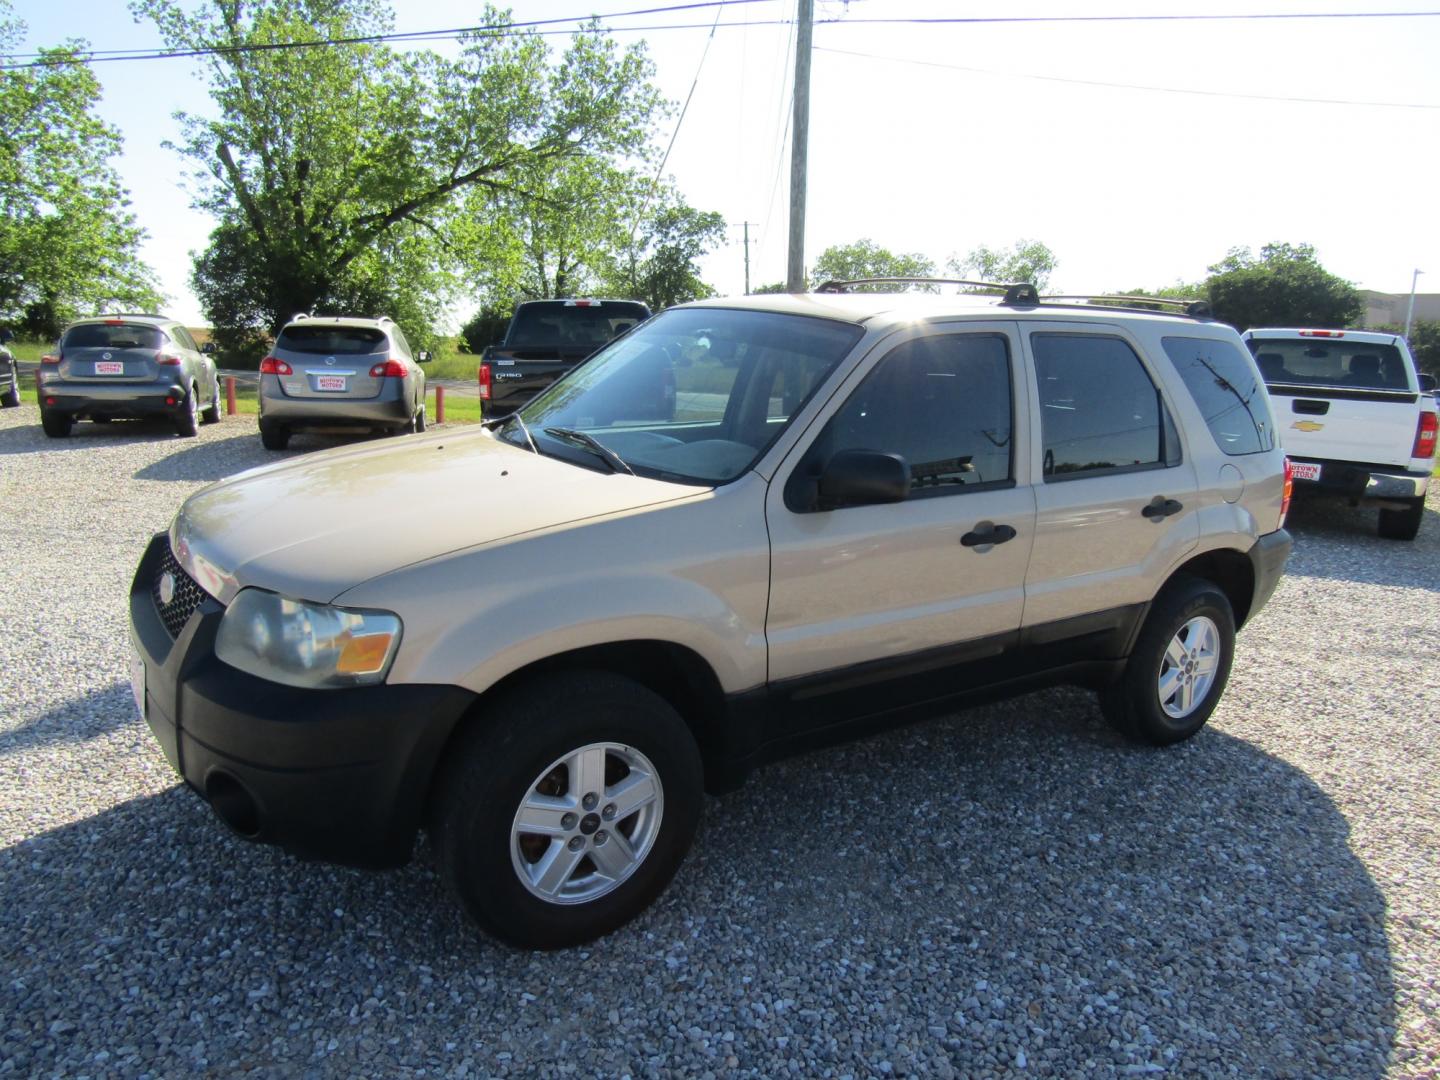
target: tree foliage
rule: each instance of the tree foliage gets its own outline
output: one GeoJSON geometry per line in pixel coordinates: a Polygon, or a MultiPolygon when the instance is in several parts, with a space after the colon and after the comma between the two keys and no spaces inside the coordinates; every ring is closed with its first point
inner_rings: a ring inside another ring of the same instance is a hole
{"type": "MultiPolygon", "coordinates": [[[[812,289],[829,280],[853,280],[870,277],[935,277],[935,264],[928,258],[918,253],[897,254],[879,246],[866,237],[850,244],[831,246],[820,254],[813,265],[810,276],[812,289]]],[[[892,291],[892,286],[875,286],[871,291],[892,291]]]]}
{"type": "MultiPolygon", "coordinates": [[[[1422,320],[1418,319],[1413,322],[1407,343],[1419,370],[1435,376],[1440,380],[1440,320],[1422,320]]],[[[1384,324],[1365,328],[1376,331],[1403,335],[1404,326],[1384,324]]]]}
{"type": "Polygon", "coordinates": [[[1232,248],[1220,262],[1209,267],[1210,276],[1205,283],[1206,293],[1217,318],[1242,330],[1254,327],[1281,326],[1340,328],[1353,324],[1363,310],[1363,299],[1352,284],[1324,270],[1310,244],[1269,243],[1261,248],[1258,257],[1247,247],[1232,248]]]}
{"type": "MultiPolygon", "coordinates": [[[[42,67],[13,67],[0,72],[0,318],[38,336],[54,336],[65,322],[80,314],[121,307],[152,311],[162,303],[154,275],[137,254],[144,235],[128,209],[128,197],[110,160],[121,150],[121,136],[93,113],[101,92],[97,78],[79,59],[87,46],[76,39],[63,46],[41,50],[42,67]]],[[[24,34],[24,24],[12,18],[9,4],[0,0],[0,56],[7,64],[24,34]]]]}
{"type": "Polygon", "coordinates": [[[658,208],[646,213],[637,230],[613,265],[611,275],[613,290],[644,301],[654,312],[678,304],[715,295],[715,290],[702,279],[696,261],[724,240],[725,221],[722,213],[693,209],[674,191],[666,194],[658,208]]]}
{"type": "Polygon", "coordinates": [[[1007,251],[982,245],[975,247],[964,258],[952,257],[947,264],[947,270],[955,276],[1005,284],[1027,282],[1034,284],[1039,291],[1044,291],[1057,264],[1056,256],[1043,242],[1023,239],[1016,242],[1011,250],[1007,251]]]}
{"type": "MultiPolygon", "coordinates": [[[[453,291],[461,268],[505,247],[505,238],[477,227],[467,213],[478,204],[464,196],[483,190],[499,200],[529,196],[562,204],[568,194],[539,186],[541,179],[583,177],[585,166],[636,157],[644,150],[661,103],[642,44],[622,50],[592,26],[574,35],[559,62],[553,62],[544,39],[535,33],[481,32],[468,36],[455,60],[424,50],[400,52],[377,42],[269,50],[263,46],[369,36],[389,29],[392,15],[382,0],[221,0],[191,13],[176,0],[134,0],[133,13],[152,19],[171,48],[214,49],[204,61],[218,119],[183,114],[179,151],[194,165],[195,203],[219,221],[208,251],[196,262],[193,284],[208,314],[219,325],[273,330],[297,311],[352,309],[379,302],[422,319],[418,338],[453,291]]],[[[474,19],[487,27],[507,24],[509,14],[487,6],[474,19]]]]}

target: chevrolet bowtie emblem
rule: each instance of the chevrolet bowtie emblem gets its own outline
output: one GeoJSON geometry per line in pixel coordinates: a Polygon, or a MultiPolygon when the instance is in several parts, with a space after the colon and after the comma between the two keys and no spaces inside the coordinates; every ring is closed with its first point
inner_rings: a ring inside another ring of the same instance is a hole
{"type": "Polygon", "coordinates": [[[1293,429],[1308,432],[1314,432],[1323,429],[1324,425],[1310,420],[1304,420],[1302,421],[1297,421],[1291,425],[1293,429]]]}

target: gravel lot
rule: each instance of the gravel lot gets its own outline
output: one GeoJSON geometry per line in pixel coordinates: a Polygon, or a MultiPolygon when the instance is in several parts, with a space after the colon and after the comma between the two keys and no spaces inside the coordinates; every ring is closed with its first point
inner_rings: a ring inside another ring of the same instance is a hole
{"type": "Polygon", "coordinates": [[[1228,694],[1207,731],[1183,747],[1158,751],[1124,745],[1103,725],[1089,695],[1061,689],[769,767],[737,794],[709,802],[696,849],[663,901],[629,928],[585,951],[519,954],[478,936],[460,918],[424,857],[407,870],[373,875],[311,864],[232,839],[196,797],[180,787],[134,709],[126,676],[125,594],[145,542],[199,484],[267,460],[250,419],[234,418],[183,441],[158,426],[81,424],[68,442],[46,441],[31,406],[0,412],[0,801],[0,1073],[36,1076],[234,1075],[1029,1076],[1435,1077],[1440,1074],[1440,698],[1435,673],[1440,624],[1440,501],[1414,545],[1376,540],[1372,514],[1302,508],[1292,520],[1298,548],[1276,598],[1243,635],[1228,694]]]}

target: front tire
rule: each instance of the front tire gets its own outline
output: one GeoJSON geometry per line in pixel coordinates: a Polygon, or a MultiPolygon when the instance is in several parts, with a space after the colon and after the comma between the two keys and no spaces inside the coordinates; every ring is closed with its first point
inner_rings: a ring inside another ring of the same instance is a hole
{"type": "Polygon", "coordinates": [[[201,423],[208,424],[218,423],[221,419],[220,386],[216,378],[211,402],[200,414],[201,423]]]}
{"type": "Polygon", "coordinates": [[[703,773],[697,745],[683,720],[667,702],[633,681],[602,672],[573,672],[522,685],[496,703],[486,721],[465,734],[449,757],[431,827],[443,878],[469,916],[486,931],[518,947],[548,949],[579,945],[614,931],[648,907],[672,880],[693,839],[702,801],[703,773]]]}
{"type": "Polygon", "coordinates": [[[18,375],[12,384],[11,388],[2,395],[0,395],[0,407],[9,408],[19,407],[21,403],[20,395],[18,385],[18,375]]]}
{"type": "Polygon", "coordinates": [[[1380,509],[1378,515],[1378,534],[1380,538],[1405,541],[1413,541],[1417,536],[1424,514],[1425,498],[1415,498],[1407,501],[1411,504],[1402,510],[1380,509]]]}
{"type": "Polygon", "coordinates": [[[1234,652],[1235,622],[1229,599],[1218,587],[1205,579],[1183,576],[1172,581],[1155,600],[1119,682],[1100,691],[1101,712],[1116,729],[1131,738],[1156,745],[1167,745],[1191,737],[1205,724],[1218,703],[1227,682],[1234,652]]]}

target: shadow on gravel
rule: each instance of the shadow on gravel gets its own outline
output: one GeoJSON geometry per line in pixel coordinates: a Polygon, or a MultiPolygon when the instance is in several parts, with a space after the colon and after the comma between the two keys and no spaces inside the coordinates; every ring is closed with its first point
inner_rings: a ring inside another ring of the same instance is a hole
{"type": "Polygon", "coordinates": [[[1295,547],[1285,572],[1287,576],[1321,578],[1440,591],[1440,512],[1433,497],[1427,506],[1417,537],[1412,541],[1385,540],[1377,535],[1377,510],[1367,507],[1354,508],[1336,499],[1295,501],[1285,525],[1295,539],[1295,547]]]}
{"type": "Polygon", "coordinates": [[[22,750],[67,743],[82,742],[105,735],[131,724],[139,723],[131,689],[128,683],[117,680],[105,689],[92,692],[19,727],[0,731],[0,757],[22,750]]]}
{"type": "Polygon", "coordinates": [[[146,465],[133,474],[133,479],[157,481],[183,481],[198,482],[218,480],[243,470],[283,460],[294,455],[290,453],[263,451],[257,431],[252,424],[247,426],[222,439],[190,443],[163,458],[146,465]]]}
{"type": "Polygon", "coordinates": [[[1098,721],[1089,695],[1056,690],[766,768],[736,795],[709,801],[696,847],[668,894],[635,923],[591,948],[553,954],[517,953],[478,936],[459,917],[424,860],[406,871],[372,875],[308,863],[230,838],[197,798],[181,788],[130,802],[0,851],[0,1054],[26,1072],[76,1072],[103,1043],[114,1071],[295,1073],[308,1063],[334,1074],[460,1073],[533,1075],[566,1060],[586,1074],[684,1075],[1009,1074],[1036,1076],[1384,1076],[1394,1035],[1394,995],[1381,892],[1347,845],[1346,819],[1302,771],[1214,730],[1163,752],[1122,745],[1098,721]],[[137,1068],[115,1054],[127,1041],[137,1068]]]}
{"type": "Polygon", "coordinates": [[[45,435],[39,424],[38,417],[34,424],[0,429],[0,455],[9,455],[51,451],[85,450],[101,444],[107,445],[174,440],[181,441],[172,423],[164,420],[116,420],[104,425],[82,420],[75,424],[69,436],[64,438],[51,438],[45,435]]]}

